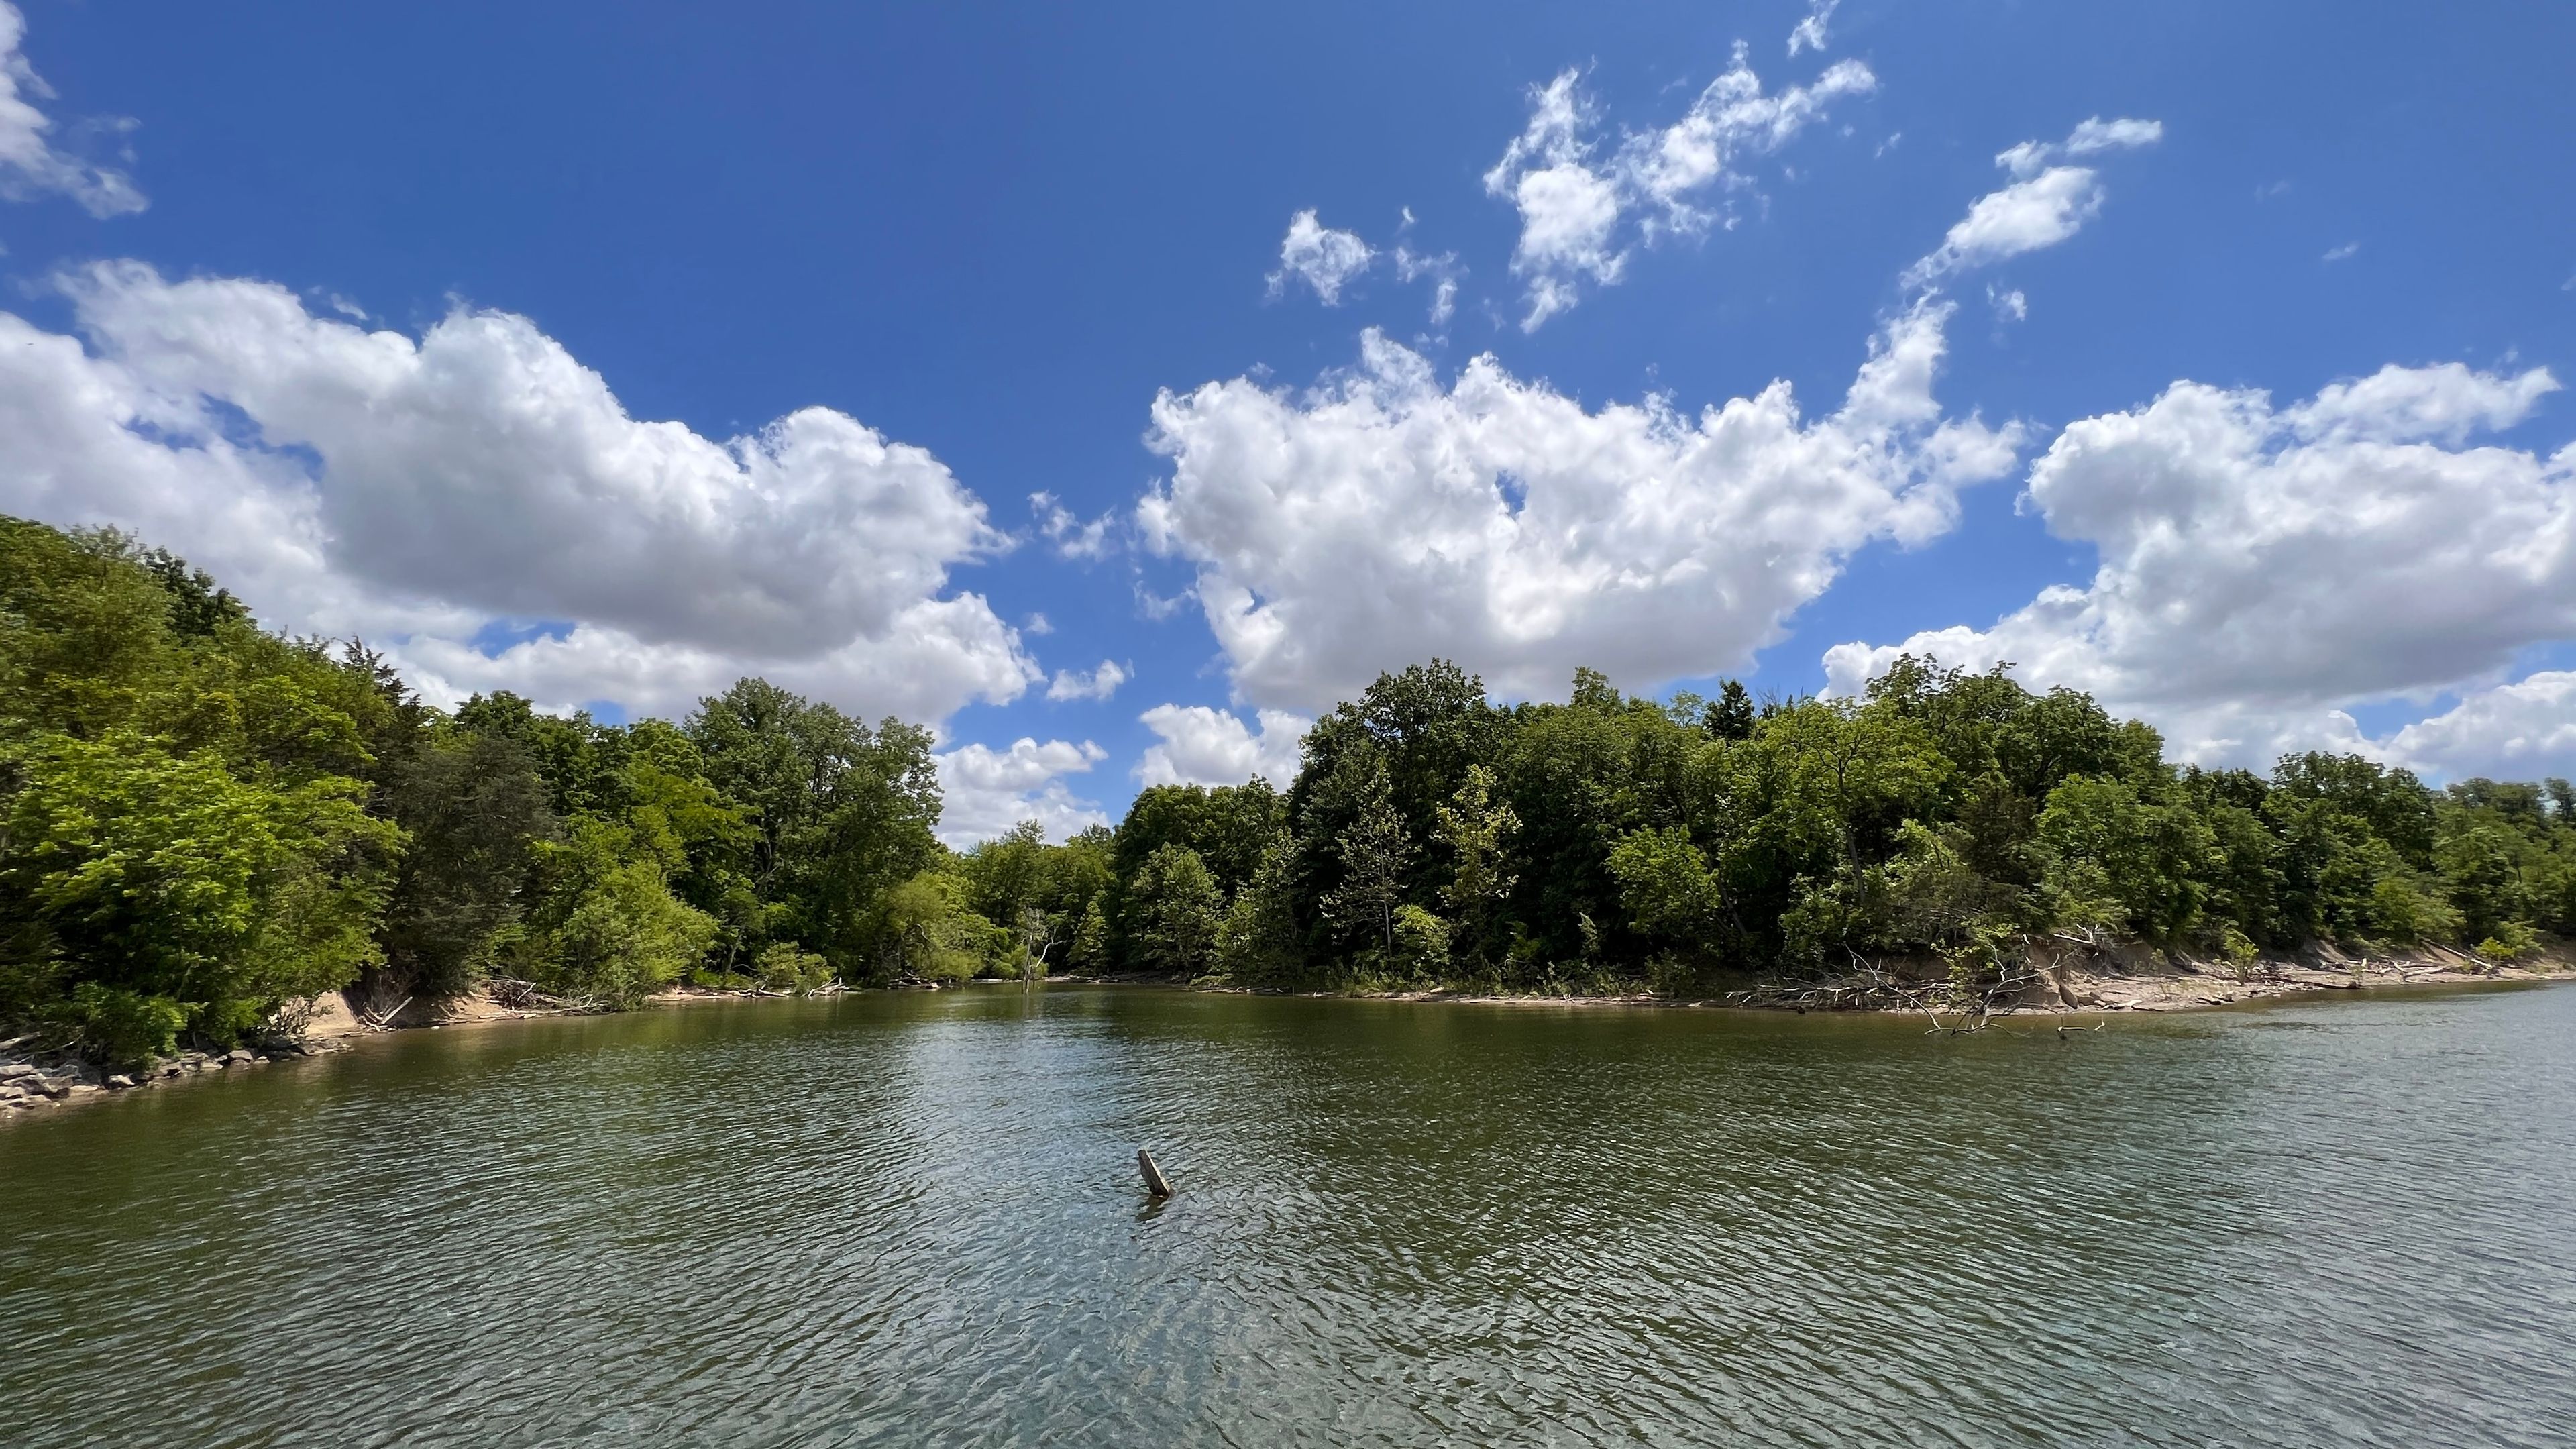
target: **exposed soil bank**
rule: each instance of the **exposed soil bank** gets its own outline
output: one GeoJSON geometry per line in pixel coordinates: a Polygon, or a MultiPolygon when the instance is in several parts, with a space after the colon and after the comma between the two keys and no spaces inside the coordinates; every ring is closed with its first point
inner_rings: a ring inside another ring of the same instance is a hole
{"type": "MultiPolygon", "coordinates": [[[[2035,960],[2025,983],[1983,998],[1983,1016],[2175,1011],[2339,991],[2376,991],[2576,980],[2576,955],[2562,944],[2507,966],[2442,948],[2395,957],[2354,957],[2326,947],[2292,956],[2265,957],[2249,965],[2177,956],[2140,947],[2071,948],[2035,960]]],[[[1979,1000],[1951,995],[1937,962],[1888,958],[1850,976],[1811,984],[1750,978],[1744,988],[1691,998],[1644,992],[1604,994],[1496,993],[1448,987],[1290,992],[1276,994],[1411,1001],[1541,1006],[1662,1006],[1804,1011],[1934,1012],[1946,1018],[1977,1011],[1979,1000]]],[[[1226,991],[1259,989],[1113,976],[1054,979],[1226,991]]]]}

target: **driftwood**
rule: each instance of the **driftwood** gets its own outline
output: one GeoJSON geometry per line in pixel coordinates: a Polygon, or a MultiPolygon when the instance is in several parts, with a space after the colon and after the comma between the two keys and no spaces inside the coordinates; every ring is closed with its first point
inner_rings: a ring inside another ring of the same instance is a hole
{"type": "Polygon", "coordinates": [[[1148,1150],[1139,1149],[1137,1156],[1138,1165],[1149,1195],[1156,1199],[1167,1198],[1173,1195],[1173,1191],[1148,1150]]]}
{"type": "Polygon", "coordinates": [[[493,1003],[521,1016],[596,1013],[608,1010],[593,996],[563,997],[544,992],[531,982],[513,978],[492,977],[487,980],[487,990],[493,1003]]]}
{"type": "Polygon", "coordinates": [[[1993,981],[1969,984],[1947,981],[1920,983],[1907,979],[1852,951],[1852,970],[1845,975],[1820,981],[1768,984],[1728,994],[1724,999],[1748,1006],[1785,1007],[1798,1012],[1890,1010],[1922,1013],[1930,1023],[1926,1034],[1952,1036],[1972,1034],[1988,1028],[1996,1017],[2010,1013],[2022,994],[2035,985],[2055,985],[2043,970],[2023,962],[2002,969],[1993,981]],[[1957,1020],[1944,1020],[1944,1011],[1956,1014],[1957,1020]]]}

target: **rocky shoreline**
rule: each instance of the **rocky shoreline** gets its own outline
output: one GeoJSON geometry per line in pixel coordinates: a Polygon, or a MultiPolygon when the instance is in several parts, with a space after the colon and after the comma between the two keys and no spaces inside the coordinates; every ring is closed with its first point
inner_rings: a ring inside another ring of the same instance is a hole
{"type": "Polygon", "coordinates": [[[0,1042],[0,1117],[125,1092],[146,1089],[193,1077],[250,1070],[277,1061],[314,1056],[345,1049],[344,1044],[328,1037],[268,1043],[259,1048],[242,1047],[222,1052],[186,1051],[123,1071],[111,1071],[72,1051],[38,1050],[30,1039],[22,1037],[0,1042]]]}

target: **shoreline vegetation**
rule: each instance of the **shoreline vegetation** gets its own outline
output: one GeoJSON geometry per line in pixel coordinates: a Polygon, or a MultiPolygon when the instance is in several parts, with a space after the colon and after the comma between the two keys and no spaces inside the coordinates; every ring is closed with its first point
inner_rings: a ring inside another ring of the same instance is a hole
{"type": "Polygon", "coordinates": [[[1120,822],[1053,844],[1032,823],[962,852],[943,846],[932,732],[891,717],[874,724],[748,678],[673,721],[550,715],[508,692],[435,708],[366,644],[273,634],[206,573],[121,535],[0,518],[0,1104],[242,1067],[360,1032],[495,1016],[626,1010],[675,992],[788,994],[1064,975],[1238,990],[1447,999],[1649,1002],[1918,1013],[1947,1033],[2034,1011],[2154,1009],[2359,985],[2563,977],[2576,927],[2576,785],[2467,779],[2439,788],[2359,755],[2289,754],[2267,774],[2172,764],[2153,728],[2112,718],[2085,695],[1903,658],[1857,698],[1630,696],[1584,669],[1565,703],[1491,703],[1480,680],[1441,660],[1384,676],[1315,723],[1290,782],[1146,787],[1120,822]]]}

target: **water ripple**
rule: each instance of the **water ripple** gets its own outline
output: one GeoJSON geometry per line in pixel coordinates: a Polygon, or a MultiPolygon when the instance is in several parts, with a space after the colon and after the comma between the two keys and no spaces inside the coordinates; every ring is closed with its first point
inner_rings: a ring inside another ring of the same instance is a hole
{"type": "Polygon", "coordinates": [[[2119,1024],[2074,1042],[2043,1028],[1943,1041],[1899,1022],[1056,990],[750,1004],[379,1040],[346,1054],[25,1119],[0,1132],[10,1231],[0,1263],[0,1422],[10,1443],[396,1446],[1042,1444],[2567,1445],[2576,1412],[2576,990],[2307,1005],[2119,1024]],[[1132,1178],[1134,1147],[1152,1144],[1182,1193],[1148,1205],[1132,1178]]]}

